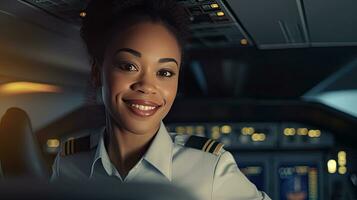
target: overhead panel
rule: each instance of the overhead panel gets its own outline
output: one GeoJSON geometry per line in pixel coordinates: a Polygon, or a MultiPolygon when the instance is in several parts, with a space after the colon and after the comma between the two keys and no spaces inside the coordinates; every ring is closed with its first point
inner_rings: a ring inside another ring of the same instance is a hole
{"type": "Polygon", "coordinates": [[[282,48],[303,47],[308,46],[309,42],[308,32],[305,20],[303,5],[299,0],[272,0],[268,1],[254,0],[226,0],[228,5],[234,13],[241,23],[241,24],[250,35],[256,44],[258,48],[263,49],[282,48]]]}
{"type": "Polygon", "coordinates": [[[304,1],[306,16],[310,34],[311,44],[313,46],[346,46],[357,45],[357,0],[305,0],[304,1]]]}
{"type": "Polygon", "coordinates": [[[190,47],[195,47],[204,46],[208,47],[231,46],[250,46],[254,45],[252,41],[248,35],[240,25],[234,16],[231,12],[221,0],[179,0],[180,3],[185,6],[188,16],[191,22],[192,37],[190,43],[190,47]]]}

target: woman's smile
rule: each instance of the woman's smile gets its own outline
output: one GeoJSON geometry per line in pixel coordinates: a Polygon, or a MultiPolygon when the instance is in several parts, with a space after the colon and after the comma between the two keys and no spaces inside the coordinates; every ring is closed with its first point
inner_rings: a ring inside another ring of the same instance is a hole
{"type": "Polygon", "coordinates": [[[127,100],[123,100],[131,112],[136,115],[142,117],[149,117],[153,115],[159,110],[162,105],[159,104],[149,100],[137,99],[125,99],[127,100]]]}

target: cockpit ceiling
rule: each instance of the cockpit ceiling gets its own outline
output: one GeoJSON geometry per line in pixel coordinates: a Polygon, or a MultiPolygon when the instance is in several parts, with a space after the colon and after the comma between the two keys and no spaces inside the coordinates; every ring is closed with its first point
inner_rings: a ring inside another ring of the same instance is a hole
{"type": "MultiPolygon", "coordinates": [[[[316,0],[312,1],[304,0],[273,0],[269,1],[253,0],[177,0],[186,7],[187,13],[192,23],[191,28],[193,33],[191,38],[190,47],[224,47],[228,46],[241,47],[246,47],[255,46],[261,49],[265,49],[332,46],[357,46],[357,16],[354,11],[357,6],[357,1],[353,0],[316,0]]],[[[69,23],[79,26],[84,13],[87,1],[81,0],[21,0],[43,10],[69,23]]]]}

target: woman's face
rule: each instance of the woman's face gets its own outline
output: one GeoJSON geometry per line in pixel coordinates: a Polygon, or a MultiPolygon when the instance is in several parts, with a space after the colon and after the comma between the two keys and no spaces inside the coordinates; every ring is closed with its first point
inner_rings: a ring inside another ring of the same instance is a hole
{"type": "Polygon", "coordinates": [[[162,119],[167,115],[174,101],[177,92],[179,71],[181,60],[181,53],[179,45],[174,35],[163,25],[159,23],[146,22],[142,22],[130,26],[124,30],[118,32],[106,50],[101,73],[102,91],[104,104],[109,115],[120,128],[136,134],[144,134],[156,132],[162,119]]]}

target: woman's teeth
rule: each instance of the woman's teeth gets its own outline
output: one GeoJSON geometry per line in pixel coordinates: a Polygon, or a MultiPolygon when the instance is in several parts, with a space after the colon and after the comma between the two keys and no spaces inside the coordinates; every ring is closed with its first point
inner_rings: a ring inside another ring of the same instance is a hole
{"type": "Polygon", "coordinates": [[[146,111],[147,110],[152,110],[156,108],[157,107],[147,106],[136,104],[131,104],[130,106],[137,108],[137,109],[146,111]]]}

